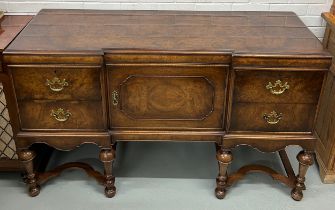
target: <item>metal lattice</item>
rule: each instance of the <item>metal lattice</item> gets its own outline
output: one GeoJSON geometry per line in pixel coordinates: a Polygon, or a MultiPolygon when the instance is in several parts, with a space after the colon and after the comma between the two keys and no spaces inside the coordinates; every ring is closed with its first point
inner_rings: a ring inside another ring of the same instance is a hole
{"type": "Polygon", "coordinates": [[[2,84],[0,82],[0,159],[16,159],[18,158],[16,152],[16,146],[13,137],[13,133],[12,128],[10,122],[7,105],[3,88],[2,84]]]}

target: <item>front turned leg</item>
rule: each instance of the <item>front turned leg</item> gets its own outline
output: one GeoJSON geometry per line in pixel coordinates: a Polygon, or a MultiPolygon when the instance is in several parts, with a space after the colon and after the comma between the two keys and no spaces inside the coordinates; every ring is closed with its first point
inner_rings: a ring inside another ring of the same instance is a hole
{"type": "Polygon", "coordinates": [[[115,150],[114,148],[112,149],[105,149],[101,150],[100,155],[100,160],[103,162],[104,166],[105,184],[104,182],[105,188],[105,193],[106,197],[110,198],[114,197],[116,193],[116,189],[114,185],[115,181],[115,177],[112,174],[113,160],[114,162],[115,156],[115,150]]]}
{"type": "Polygon", "coordinates": [[[218,199],[223,199],[225,196],[225,194],[227,186],[227,182],[228,176],[227,169],[233,158],[232,154],[230,150],[225,150],[221,148],[218,148],[216,157],[218,161],[219,169],[219,173],[216,179],[216,182],[217,186],[215,190],[215,194],[218,199]]]}
{"type": "Polygon", "coordinates": [[[304,181],[305,183],[305,177],[307,170],[313,163],[314,162],[312,154],[310,152],[302,151],[297,155],[297,159],[299,163],[299,172],[297,176],[296,177],[296,182],[295,186],[291,192],[291,196],[294,200],[299,201],[303,198],[303,192],[302,192],[305,188],[304,181]]]}
{"type": "Polygon", "coordinates": [[[36,175],[34,171],[33,161],[36,156],[36,154],[34,151],[26,149],[27,150],[22,150],[18,152],[18,155],[20,160],[23,164],[25,168],[26,174],[26,184],[28,185],[29,189],[29,194],[32,198],[33,197],[37,196],[40,192],[40,187],[37,183],[37,180],[36,175]]]}

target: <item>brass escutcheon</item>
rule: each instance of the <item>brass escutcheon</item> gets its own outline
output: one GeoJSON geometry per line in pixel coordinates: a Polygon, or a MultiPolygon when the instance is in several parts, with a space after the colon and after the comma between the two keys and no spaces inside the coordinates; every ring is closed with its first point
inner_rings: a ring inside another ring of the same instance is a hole
{"type": "Polygon", "coordinates": [[[69,85],[67,81],[64,79],[61,80],[60,78],[56,77],[55,76],[52,80],[46,79],[46,83],[45,83],[50,89],[51,90],[54,92],[59,92],[63,90],[64,88],[65,87],[69,85]]]}
{"type": "Polygon", "coordinates": [[[112,104],[115,106],[117,106],[119,101],[119,95],[117,91],[115,89],[112,93],[112,104]]]}
{"type": "Polygon", "coordinates": [[[277,124],[282,118],[282,113],[278,113],[275,111],[273,111],[269,114],[265,113],[263,116],[263,117],[269,125],[270,124],[277,124]]]}
{"type": "Polygon", "coordinates": [[[57,110],[53,110],[52,108],[51,113],[50,115],[54,117],[57,121],[62,122],[63,122],[67,121],[72,114],[71,113],[69,110],[66,110],[66,111],[62,108],[58,108],[57,110]]]}
{"type": "Polygon", "coordinates": [[[266,86],[266,89],[270,90],[271,93],[275,95],[279,95],[284,93],[284,92],[290,88],[290,87],[287,82],[283,83],[281,80],[277,80],[273,85],[270,81],[266,86]]]}

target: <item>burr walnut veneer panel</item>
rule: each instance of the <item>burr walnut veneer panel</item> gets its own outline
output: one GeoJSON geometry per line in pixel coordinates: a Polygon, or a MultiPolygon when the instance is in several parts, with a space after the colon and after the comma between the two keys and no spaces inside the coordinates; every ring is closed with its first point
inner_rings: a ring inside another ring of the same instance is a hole
{"type": "Polygon", "coordinates": [[[220,65],[187,65],[169,66],[160,64],[152,66],[150,65],[112,66],[107,65],[108,77],[110,83],[109,90],[112,101],[116,91],[120,102],[120,104],[110,103],[110,119],[111,127],[123,127],[170,128],[180,129],[211,128],[215,128],[221,130],[223,126],[223,121],[222,117],[224,112],[225,90],[227,77],[228,67],[220,65]]]}

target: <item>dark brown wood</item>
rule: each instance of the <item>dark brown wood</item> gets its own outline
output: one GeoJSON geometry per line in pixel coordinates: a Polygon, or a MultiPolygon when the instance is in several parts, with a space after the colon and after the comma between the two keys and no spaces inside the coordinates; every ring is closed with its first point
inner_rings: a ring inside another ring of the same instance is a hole
{"type": "Polygon", "coordinates": [[[275,132],[257,132],[257,134],[254,132],[230,132],[232,133],[224,135],[223,148],[233,148],[240,145],[248,145],[259,150],[263,152],[275,152],[284,149],[290,145],[298,145],[302,147],[312,151],[315,147],[315,138],[309,133],[275,132]]]}
{"type": "MultiPolygon", "coordinates": [[[[2,85],[6,100],[6,104],[13,104],[12,94],[10,94],[10,80],[8,76],[2,72],[3,70],[3,58],[2,53],[8,45],[26,25],[32,18],[32,16],[3,16],[2,17],[3,13],[1,13],[0,22],[0,82],[2,85]]],[[[17,160],[17,155],[13,155],[12,157],[0,158],[0,171],[22,171],[23,169],[22,165],[20,164],[18,158],[17,160]]],[[[5,126],[2,124],[2,128],[7,128],[12,127],[9,125],[5,126]]],[[[15,119],[9,123],[12,125],[15,123],[15,119]]],[[[6,139],[1,143],[10,143],[6,139]]],[[[15,150],[12,144],[11,148],[15,150]]],[[[15,128],[13,125],[13,131],[15,128]]],[[[0,151],[1,154],[4,151],[0,151]]],[[[46,156],[45,159],[49,159],[46,156]]],[[[3,103],[5,101],[0,101],[3,103]]],[[[2,120],[1,123],[4,123],[2,120]]],[[[3,134],[3,132],[0,133],[3,134]]]]}
{"type": "Polygon", "coordinates": [[[22,169],[20,161],[19,160],[4,158],[2,159],[0,159],[0,171],[21,171],[24,169],[22,169]]]}
{"type": "Polygon", "coordinates": [[[110,102],[110,123],[112,128],[123,127],[142,127],[154,129],[167,129],[176,128],[185,130],[192,128],[198,128],[221,129],[223,126],[222,116],[224,111],[225,90],[228,66],[220,65],[205,65],[191,63],[173,66],[163,64],[151,65],[127,65],[123,66],[107,65],[109,84],[109,98],[112,99],[113,91],[118,91],[120,103],[115,105],[110,102]]]}
{"type": "MultiPolygon", "coordinates": [[[[38,154],[36,158],[34,160],[34,164],[36,171],[36,172],[41,173],[46,171],[48,164],[53,153],[55,149],[54,148],[44,144],[35,144],[31,146],[30,149],[35,151],[36,154],[38,154]]],[[[21,167],[22,169],[22,164],[21,167]]]]}
{"type": "Polygon", "coordinates": [[[241,168],[236,172],[230,175],[229,176],[227,183],[227,186],[230,186],[234,184],[240,180],[244,178],[244,176],[248,174],[249,173],[255,173],[255,172],[259,173],[259,172],[267,174],[273,178],[273,179],[281,182],[287,186],[291,188],[294,188],[295,186],[295,180],[293,176],[293,178],[289,178],[285,176],[266,166],[260,165],[248,165],[241,168]]]}
{"type": "Polygon", "coordinates": [[[32,101],[23,101],[18,102],[18,107],[20,111],[20,118],[22,130],[50,129],[82,129],[101,130],[105,129],[104,122],[100,119],[103,119],[102,105],[101,101],[58,101],[56,102],[54,101],[34,100],[32,101]],[[51,114],[52,110],[56,110],[60,108],[65,110],[71,114],[66,122],[60,122],[55,119],[51,114]]]}
{"type": "Polygon", "coordinates": [[[95,144],[102,148],[110,148],[110,136],[108,132],[82,131],[52,132],[42,131],[31,132],[19,132],[17,135],[17,148],[29,148],[32,144],[37,143],[43,143],[53,147],[59,150],[66,151],[72,150],[77,148],[83,144],[95,144]]]}
{"type": "Polygon", "coordinates": [[[17,16],[11,15],[6,15],[0,20],[1,27],[0,38],[1,36],[0,43],[0,51],[3,52],[6,48],[19,33],[29,22],[33,17],[34,16],[28,15],[17,16]]]}
{"type": "Polygon", "coordinates": [[[284,166],[284,168],[289,179],[290,178],[295,177],[295,174],[291,165],[289,159],[285,150],[280,150],[278,153],[284,166]]]}
{"type": "Polygon", "coordinates": [[[7,48],[7,53],[18,51],[22,53],[33,53],[38,51],[50,54],[63,51],[72,52],[101,53],[101,49],[111,48],[116,49],[142,49],[175,51],[179,50],[202,51],[212,51],[233,50],[237,53],[266,54],[292,54],[327,55],[315,37],[293,12],[207,12],[165,11],[104,11],[92,10],[88,11],[82,10],[42,10],[9,48],[7,48]],[[71,15],[71,21],[67,20],[71,15]]]}
{"type": "Polygon", "coordinates": [[[218,162],[219,168],[219,173],[216,179],[216,182],[217,186],[215,190],[215,194],[218,199],[222,199],[224,198],[226,193],[226,189],[228,186],[228,170],[227,172],[228,167],[231,163],[233,159],[233,155],[232,155],[231,151],[222,149],[220,146],[218,148],[217,146],[217,151],[216,158],[218,162]]]}
{"type": "Polygon", "coordinates": [[[98,100],[96,101],[102,100],[100,84],[100,66],[95,67],[91,66],[82,67],[76,66],[55,66],[47,65],[49,66],[37,65],[24,65],[22,66],[16,66],[8,68],[12,74],[13,80],[15,84],[15,88],[17,99],[21,101],[28,100],[98,100]],[[53,86],[47,85],[47,80],[50,81],[56,77],[66,81],[67,85],[57,87],[57,83],[53,86]],[[50,88],[64,88],[56,94],[50,88]]]}
{"type": "Polygon", "coordinates": [[[104,179],[105,191],[105,195],[109,198],[110,198],[114,197],[116,193],[116,189],[114,185],[115,181],[115,178],[112,173],[112,165],[116,155],[115,152],[115,148],[113,145],[112,148],[107,150],[101,150],[100,155],[100,160],[103,162],[104,166],[104,175],[105,181],[104,179]]]}
{"type": "MultiPolygon", "coordinates": [[[[335,104],[334,96],[335,90],[335,85],[334,75],[335,71],[334,66],[334,60],[329,73],[328,71],[326,82],[325,80],[323,91],[320,102],[320,112],[317,119],[315,127],[316,134],[317,138],[316,149],[316,156],[319,168],[321,179],[324,183],[335,183],[335,126],[334,120],[335,108],[334,110],[335,104]]],[[[330,13],[323,13],[322,16],[326,20],[327,24],[325,35],[323,41],[323,46],[330,51],[332,55],[335,55],[335,16],[330,13]]]]}
{"type": "MultiPolygon", "coordinates": [[[[13,99],[10,114],[14,121],[18,148],[25,149],[35,143],[44,143],[62,150],[70,150],[87,143],[94,144],[101,148],[100,158],[105,168],[105,195],[112,198],[116,192],[112,170],[112,165],[115,155],[115,143],[119,141],[200,141],[214,142],[218,144],[217,158],[219,163],[219,173],[217,180],[216,196],[223,199],[228,183],[227,167],[232,160],[231,148],[241,145],[249,145],[262,151],[271,152],[283,150],[287,145],[299,145],[308,151],[314,151],[317,136],[314,132],[316,117],[324,112],[319,96],[327,84],[331,56],[297,16],[290,12],[197,12],[175,11],[108,11],[86,10],[42,10],[4,52],[4,73],[10,76],[13,99]],[[46,80],[57,76],[56,84],[46,85],[46,80]],[[56,117],[49,112],[57,107],[62,108],[56,117]]],[[[279,174],[268,168],[251,166],[241,169],[236,181],[249,171],[263,171],[294,188],[294,195],[300,194],[300,188],[293,184],[295,179],[285,154],[280,152],[289,178],[279,174]]],[[[299,176],[304,177],[303,170],[299,176]]]]}
{"type": "MultiPolygon", "coordinates": [[[[236,183],[249,173],[260,172],[267,174],[275,180],[279,181],[284,184],[291,188],[292,188],[291,195],[294,200],[299,201],[303,198],[302,190],[306,189],[304,184],[305,180],[305,177],[308,167],[313,164],[313,158],[310,152],[301,151],[297,157],[299,164],[299,172],[297,176],[295,176],[294,172],[291,165],[285,150],[279,150],[279,154],[287,176],[283,175],[272,169],[266,166],[262,165],[248,165],[241,168],[237,171],[220,179],[224,180],[220,182],[217,181],[218,185],[224,187],[223,190],[230,186],[236,183]]],[[[222,198],[221,196],[217,198],[222,198]]]]}
{"type": "Polygon", "coordinates": [[[48,181],[49,180],[58,176],[65,170],[70,169],[80,169],[84,170],[87,174],[89,176],[93,178],[100,184],[105,186],[105,193],[107,197],[112,197],[114,196],[116,191],[114,186],[115,178],[111,176],[111,165],[109,161],[108,160],[113,157],[114,157],[111,153],[110,151],[104,150],[100,153],[100,157],[105,166],[105,176],[103,175],[99,172],[95,170],[94,169],[94,168],[87,164],[79,162],[74,162],[66,163],[55,168],[53,170],[38,174],[37,178],[38,177],[36,182],[40,185],[48,181]]]}
{"type": "Polygon", "coordinates": [[[303,197],[303,195],[302,190],[306,189],[305,185],[304,184],[305,180],[305,176],[307,172],[307,169],[313,164],[314,160],[312,154],[309,152],[302,151],[297,155],[297,159],[299,163],[299,172],[296,178],[296,181],[295,186],[291,193],[292,198],[297,201],[300,201],[303,197]]]}
{"type": "Polygon", "coordinates": [[[105,179],[103,175],[99,172],[95,170],[89,165],[84,163],[78,162],[70,162],[59,166],[49,171],[42,173],[38,174],[38,179],[37,181],[40,186],[49,180],[58,176],[65,170],[72,169],[80,169],[84,170],[87,174],[89,176],[95,179],[99,184],[103,185],[105,181],[105,179]]]}
{"type": "Polygon", "coordinates": [[[234,97],[234,102],[243,103],[260,103],[283,104],[317,104],[319,97],[325,73],[321,71],[303,71],[306,69],[283,69],[263,70],[254,68],[256,69],[236,69],[234,97]],[[278,95],[271,94],[270,90],[264,88],[271,82],[273,85],[277,80],[281,80],[283,83],[287,83],[289,87],[279,98],[278,95]]]}
{"type": "Polygon", "coordinates": [[[34,196],[38,195],[40,187],[38,187],[51,179],[59,176],[64,170],[73,169],[81,169],[85,171],[87,175],[93,178],[100,184],[105,186],[105,195],[110,198],[114,196],[116,192],[116,189],[114,185],[115,178],[112,174],[112,163],[115,158],[115,149],[113,146],[112,149],[107,149],[101,150],[100,155],[100,160],[103,162],[104,166],[105,175],[103,175],[99,172],[89,165],[84,163],[78,162],[74,162],[66,163],[57,167],[52,170],[46,172],[38,173],[31,173],[32,167],[33,167],[32,163],[30,159],[25,162],[26,158],[31,158],[31,151],[25,150],[20,153],[22,162],[23,160],[27,171],[26,181],[29,186],[30,195],[34,196]]]}
{"type": "Polygon", "coordinates": [[[297,104],[265,103],[234,103],[231,117],[232,119],[230,127],[230,131],[248,131],[289,132],[311,132],[313,127],[316,109],[316,104],[297,104]],[[269,114],[273,111],[275,111],[282,114],[282,119],[276,124],[269,124],[264,117],[265,114],[269,114]]]}
{"type": "Polygon", "coordinates": [[[37,196],[40,192],[40,187],[37,181],[37,177],[35,171],[33,161],[36,156],[35,152],[31,150],[20,150],[18,153],[19,158],[20,160],[24,165],[26,173],[26,182],[28,186],[30,196],[33,197],[37,196]]]}

